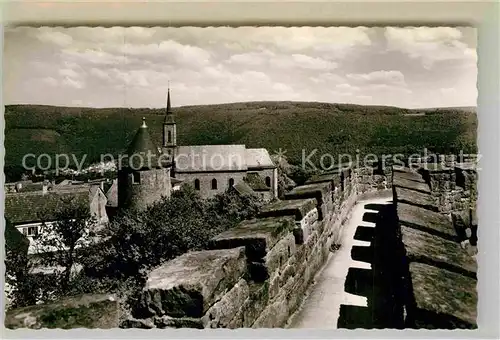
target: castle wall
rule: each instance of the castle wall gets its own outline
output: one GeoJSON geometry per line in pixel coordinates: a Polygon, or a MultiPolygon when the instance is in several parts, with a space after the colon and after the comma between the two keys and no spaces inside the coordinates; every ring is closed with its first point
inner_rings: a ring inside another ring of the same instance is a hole
{"type": "Polygon", "coordinates": [[[432,196],[441,213],[446,213],[474,209],[477,201],[477,174],[476,170],[470,167],[462,166],[457,166],[451,167],[441,166],[435,169],[428,169],[422,168],[420,171],[431,189],[432,196]]]}
{"type": "Polygon", "coordinates": [[[133,178],[134,174],[126,169],[118,171],[118,200],[119,208],[142,210],[153,203],[158,201],[164,196],[170,196],[171,190],[170,173],[170,169],[161,168],[159,169],[137,171],[140,180],[135,184],[133,178]]]}
{"type": "Polygon", "coordinates": [[[296,311],[313,279],[328,257],[330,246],[339,239],[352,207],[360,196],[359,187],[363,187],[363,196],[376,192],[383,187],[360,184],[357,171],[352,171],[350,176],[346,176],[343,191],[336,175],[317,183],[312,183],[294,188],[284,200],[274,202],[265,207],[258,218],[241,222],[238,226],[214,237],[206,250],[186,253],[160,266],[151,272],[139,303],[132,308],[132,316],[121,326],[147,328],[184,327],[203,328],[284,327],[292,314],[296,311]]]}

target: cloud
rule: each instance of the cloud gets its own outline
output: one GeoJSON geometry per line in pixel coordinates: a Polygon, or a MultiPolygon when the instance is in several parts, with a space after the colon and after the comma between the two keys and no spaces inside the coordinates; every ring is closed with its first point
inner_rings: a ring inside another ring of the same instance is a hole
{"type": "Polygon", "coordinates": [[[338,101],[371,104],[434,106],[446,106],[475,100],[476,54],[469,31],[461,28],[387,28],[347,27],[181,27],[71,27],[18,28],[6,30],[5,50],[6,101],[23,103],[34,101],[49,104],[70,105],[75,96],[85,105],[108,106],[164,106],[167,85],[170,80],[175,105],[190,105],[251,100],[285,100],[338,101]],[[456,94],[451,94],[441,89],[455,89],[456,94]]]}
{"type": "Polygon", "coordinates": [[[170,60],[170,62],[175,62],[186,67],[201,68],[209,63],[210,55],[208,52],[201,48],[188,45],[183,45],[177,42],[170,40],[163,41],[158,44],[135,44],[126,43],[119,46],[117,52],[127,56],[132,56],[138,58],[146,58],[159,61],[170,60]]]}
{"type": "Polygon", "coordinates": [[[38,40],[44,43],[50,43],[59,46],[63,47],[68,46],[72,44],[73,40],[71,36],[65,33],[60,32],[47,27],[43,27],[36,31],[35,35],[38,40]]]}
{"type": "Polygon", "coordinates": [[[81,50],[69,49],[65,49],[60,52],[60,58],[66,62],[70,62],[81,65],[89,64],[100,65],[111,65],[126,64],[130,62],[130,59],[125,56],[121,55],[115,55],[111,53],[100,50],[89,49],[81,50]]]}
{"type": "Polygon", "coordinates": [[[339,84],[335,86],[335,89],[339,91],[344,91],[348,93],[352,93],[355,92],[360,91],[360,88],[356,86],[353,86],[347,83],[342,83],[344,84],[339,84]]]}
{"type": "Polygon", "coordinates": [[[347,74],[347,78],[356,82],[360,84],[383,84],[397,86],[406,86],[405,80],[404,76],[401,71],[389,70],[391,71],[381,70],[363,74],[347,74]]]}
{"type": "Polygon", "coordinates": [[[90,73],[91,75],[103,80],[110,80],[111,78],[108,72],[102,70],[98,68],[91,68],[90,73]]]}
{"type": "Polygon", "coordinates": [[[446,27],[433,27],[399,28],[389,27],[385,29],[385,37],[387,41],[387,46],[389,51],[399,51],[405,53],[411,58],[420,60],[425,68],[429,69],[433,67],[435,63],[443,61],[460,60],[475,63],[477,62],[477,54],[475,48],[469,47],[463,40],[463,35],[462,31],[456,28],[446,27]]]}
{"type": "Polygon", "coordinates": [[[81,74],[77,72],[73,69],[66,68],[64,69],[60,69],[58,73],[62,76],[64,77],[75,78],[80,78],[81,76],[81,74]]]}
{"type": "Polygon", "coordinates": [[[46,77],[41,79],[42,82],[51,86],[56,86],[58,85],[58,81],[55,78],[51,77],[46,77]]]}
{"type": "Polygon", "coordinates": [[[85,82],[82,80],[77,80],[67,77],[66,76],[62,82],[63,85],[73,88],[78,89],[83,89],[85,86],[85,82]]]}

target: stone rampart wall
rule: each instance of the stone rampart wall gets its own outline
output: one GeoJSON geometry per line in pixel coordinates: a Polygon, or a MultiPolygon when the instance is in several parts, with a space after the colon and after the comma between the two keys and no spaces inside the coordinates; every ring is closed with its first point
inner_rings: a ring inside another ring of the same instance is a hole
{"type": "Polygon", "coordinates": [[[385,175],[374,175],[372,169],[348,169],[313,177],[305,184],[286,193],[284,200],[274,202],[265,207],[256,219],[244,221],[236,227],[213,237],[207,250],[187,253],[160,266],[151,272],[139,302],[132,311],[130,318],[121,327],[161,328],[170,327],[219,328],[236,328],[245,327],[262,328],[283,327],[299,306],[311,282],[328,257],[331,245],[337,241],[353,205],[360,196],[386,189],[390,186],[385,175]]]}

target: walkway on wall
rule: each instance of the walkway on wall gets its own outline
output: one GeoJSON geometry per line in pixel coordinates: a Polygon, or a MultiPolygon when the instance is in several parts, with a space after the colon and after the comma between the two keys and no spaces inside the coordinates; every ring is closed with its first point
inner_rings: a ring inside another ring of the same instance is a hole
{"type": "Polygon", "coordinates": [[[376,290],[373,286],[373,275],[372,266],[373,248],[372,244],[374,236],[375,224],[379,211],[392,202],[392,198],[375,198],[358,202],[354,207],[350,218],[344,229],[341,240],[341,248],[334,253],[330,255],[324,268],[316,277],[316,281],[311,287],[309,293],[298,312],[290,320],[289,328],[352,328],[361,327],[372,328],[371,323],[373,319],[371,301],[376,290]]]}

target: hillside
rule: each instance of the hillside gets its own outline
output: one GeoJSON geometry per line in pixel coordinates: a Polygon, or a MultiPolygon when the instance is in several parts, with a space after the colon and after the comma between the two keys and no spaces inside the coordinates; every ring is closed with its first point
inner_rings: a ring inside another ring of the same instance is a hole
{"type": "MultiPolygon", "coordinates": [[[[173,109],[177,123],[179,145],[244,143],[249,147],[265,147],[272,152],[280,148],[287,150],[286,155],[293,162],[300,162],[303,148],[307,154],[317,148],[318,154],[328,152],[335,156],[340,153],[355,153],[358,148],[361,152],[388,153],[407,153],[421,152],[424,147],[439,152],[458,152],[461,148],[468,152],[474,152],[476,148],[476,132],[477,124],[475,108],[405,109],[394,107],[306,102],[249,102],[228,104],[178,107],[173,109]]],[[[144,116],[156,142],[160,144],[164,109],[92,108],[58,107],[37,105],[11,105],[5,107],[5,130],[6,166],[20,165],[22,156],[27,153],[41,154],[74,153],[79,157],[87,153],[87,163],[98,160],[101,154],[109,153],[118,154],[124,150],[144,116]]]]}

